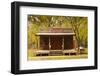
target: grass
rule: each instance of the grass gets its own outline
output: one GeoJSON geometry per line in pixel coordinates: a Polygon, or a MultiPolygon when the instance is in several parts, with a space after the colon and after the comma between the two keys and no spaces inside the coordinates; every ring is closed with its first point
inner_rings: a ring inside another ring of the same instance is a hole
{"type": "Polygon", "coordinates": [[[88,58],[88,56],[86,55],[75,55],[73,56],[45,56],[33,57],[28,57],[28,60],[56,60],[69,59],[81,59],[88,58]]]}
{"type": "Polygon", "coordinates": [[[85,50],[80,52],[83,54],[88,54],[88,49],[86,48],[83,49],[85,50]]]}
{"type": "Polygon", "coordinates": [[[35,56],[34,50],[35,51],[37,51],[37,49],[29,49],[28,52],[28,60],[56,60],[69,59],[81,59],[88,58],[87,50],[86,48],[84,52],[83,50],[83,54],[77,55],[71,55],[67,56],[69,55],[56,56],[35,56]]]}

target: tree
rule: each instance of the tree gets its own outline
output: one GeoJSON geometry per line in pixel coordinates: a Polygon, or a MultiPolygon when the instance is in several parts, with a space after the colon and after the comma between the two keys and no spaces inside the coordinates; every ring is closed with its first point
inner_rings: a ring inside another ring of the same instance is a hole
{"type": "Polygon", "coordinates": [[[87,42],[87,22],[88,24],[87,20],[88,22],[87,17],[74,17],[68,16],[70,17],[66,17],[68,23],[69,21],[70,25],[75,33],[77,35],[75,36],[78,44],[78,50],[80,46],[85,46],[86,48],[87,42]]]}

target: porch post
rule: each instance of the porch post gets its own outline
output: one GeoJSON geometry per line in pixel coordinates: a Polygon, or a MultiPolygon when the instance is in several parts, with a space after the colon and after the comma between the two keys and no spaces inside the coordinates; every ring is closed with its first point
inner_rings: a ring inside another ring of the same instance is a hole
{"type": "Polygon", "coordinates": [[[51,45],[50,40],[51,42],[50,37],[49,35],[49,37],[49,51],[51,49],[51,45]]]}
{"type": "Polygon", "coordinates": [[[64,35],[62,38],[62,50],[64,50],[64,35]]]}
{"type": "Polygon", "coordinates": [[[38,36],[38,51],[40,48],[39,49],[40,42],[39,44],[40,40],[40,36],[38,36]]]}
{"type": "Polygon", "coordinates": [[[77,48],[76,43],[75,35],[73,35],[73,43],[74,41],[73,45],[74,44],[73,48],[76,50],[76,46],[77,48]]]}

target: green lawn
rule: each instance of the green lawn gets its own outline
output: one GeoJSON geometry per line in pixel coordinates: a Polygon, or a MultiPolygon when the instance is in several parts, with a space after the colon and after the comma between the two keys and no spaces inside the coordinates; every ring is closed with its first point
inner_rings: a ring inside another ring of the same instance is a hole
{"type": "Polygon", "coordinates": [[[73,56],[45,56],[33,57],[28,57],[28,60],[56,60],[69,59],[81,59],[88,58],[88,56],[86,55],[75,55],[73,56]]]}

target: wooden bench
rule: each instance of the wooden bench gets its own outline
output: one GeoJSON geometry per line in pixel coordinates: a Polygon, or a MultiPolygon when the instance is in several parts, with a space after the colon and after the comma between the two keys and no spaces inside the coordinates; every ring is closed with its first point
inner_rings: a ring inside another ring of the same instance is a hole
{"type": "Polygon", "coordinates": [[[38,50],[40,51],[35,51],[35,55],[38,56],[48,56],[50,52],[45,50],[38,50]]]}
{"type": "Polygon", "coordinates": [[[70,50],[65,50],[63,51],[63,55],[76,55],[77,53],[78,52],[74,49],[68,49],[70,50]]]}
{"type": "Polygon", "coordinates": [[[62,50],[50,50],[50,54],[48,55],[53,56],[59,56],[63,55],[63,54],[62,50]]]}
{"type": "Polygon", "coordinates": [[[74,49],[69,49],[71,50],[49,50],[51,51],[47,50],[39,50],[34,52],[36,56],[55,56],[68,55],[76,55],[77,53],[78,52],[74,49]]]}

